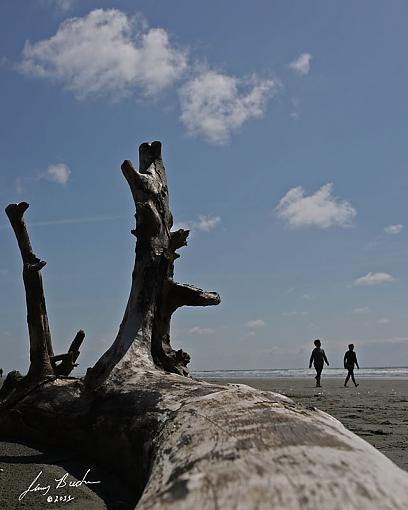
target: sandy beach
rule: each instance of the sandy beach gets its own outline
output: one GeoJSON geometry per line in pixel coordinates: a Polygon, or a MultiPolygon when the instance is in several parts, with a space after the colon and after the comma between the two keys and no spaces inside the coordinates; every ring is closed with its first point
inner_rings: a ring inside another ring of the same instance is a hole
{"type": "Polygon", "coordinates": [[[336,378],[322,378],[322,388],[315,388],[315,379],[280,378],[276,379],[258,378],[249,379],[210,379],[218,383],[239,383],[248,385],[259,389],[281,393],[306,406],[314,406],[330,414],[339,420],[349,429],[367,441],[396,463],[401,468],[408,470],[408,379],[359,379],[359,385],[356,389],[350,382],[346,389],[343,385],[344,380],[336,378]]]}

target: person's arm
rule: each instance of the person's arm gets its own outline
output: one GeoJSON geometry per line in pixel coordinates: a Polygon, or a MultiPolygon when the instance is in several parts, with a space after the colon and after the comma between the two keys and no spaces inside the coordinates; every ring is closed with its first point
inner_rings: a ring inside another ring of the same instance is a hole
{"type": "Polygon", "coordinates": [[[326,356],[324,350],[323,353],[323,357],[325,362],[329,367],[329,363],[326,356]]]}
{"type": "Polygon", "coordinates": [[[309,363],[309,368],[313,367],[312,366],[312,365],[314,358],[314,348],[313,351],[312,351],[309,363]]]}
{"type": "Polygon", "coordinates": [[[360,369],[357,359],[357,357],[355,354],[355,363],[358,369],[360,369]]]}
{"type": "Polygon", "coordinates": [[[344,367],[346,370],[347,366],[347,351],[344,356],[344,367]]]}

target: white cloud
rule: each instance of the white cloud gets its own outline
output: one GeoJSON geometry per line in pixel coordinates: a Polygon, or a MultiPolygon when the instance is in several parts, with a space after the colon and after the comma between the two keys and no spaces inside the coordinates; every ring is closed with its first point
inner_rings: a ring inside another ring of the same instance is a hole
{"type": "Polygon", "coordinates": [[[203,215],[199,215],[197,220],[193,220],[185,222],[179,222],[174,224],[173,230],[184,229],[189,229],[192,233],[196,231],[208,232],[216,228],[221,221],[221,218],[218,216],[203,215]]]}
{"type": "Polygon", "coordinates": [[[249,331],[247,335],[249,337],[255,337],[256,335],[257,334],[253,331],[249,331]]]}
{"type": "Polygon", "coordinates": [[[309,74],[310,70],[310,65],[312,57],[310,53],[303,53],[289,64],[289,68],[299,75],[301,76],[305,76],[309,74]]]}
{"type": "Polygon", "coordinates": [[[261,328],[265,326],[266,324],[263,320],[259,319],[255,319],[257,320],[251,320],[247,322],[247,327],[252,328],[261,328]]]}
{"type": "Polygon", "coordinates": [[[389,319],[384,317],[385,318],[382,318],[378,320],[378,324],[384,325],[382,324],[387,324],[389,323],[389,319]]]}
{"type": "Polygon", "coordinates": [[[359,286],[363,286],[376,285],[395,281],[395,278],[391,275],[387,273],[380,272],[374,273],[370,272],[366,275],[358,278],[354,281],[354,285],[359,286]]]}
{"type": "Polygon", "coordinates": [[[384,228],[384,231],[388,234],[398,234],[402,231],[403,227],[403,225],[401,224],[397,224],[393,225],[390,225],[384,228]]]}
{"type": "Polygon", "coordinates": [[[360,307],[358,308],[354,308],[352,312],[354,314],[358,315],[362,315],[371,313],[371,311],[369,307],[360,307]]]}
{"type": "Polygon", "coordinates": [[[71,171],[67,165],[63,163],[48,166],[46,177],[49,180],[58,184],[65,185],[68,181],[71,171]]]}
{"type": "Polygon", "coordinates": [[[218,72],[210,70],[202,73],[187,82],[180,90],[181,119],[191,134],[203,136],[206,140],[212,143],[225,143],[229,138],[231,132],[239,128],[246,121],[252,118],[261,117],[265,111],[267,100],[278,91],[279,86],[274,80],[262,80],[254,76],[249,82],[218,72]]]}
{"type": "Polygon", "coordinates": [[[192,327],[189,331],[190,334],[206,335],[210,335],[215,334],[215,330],[211,328],[202,328],[198,326],[192,327]]]}
{"type": "Polygon", "coordinates": [[[335,225],[344,227],[351,225],[353,220],[356,215],[356,211],[349,202],[340,200],[332,195],[333,183],[328,183],[320,188],[317,192],[309,196],[305,196],[304,188],[300,186],[290,189],[280,201],[276,209],[278,216],[287,221],[289,225],[294,227],[315,226],[322,228],[327,228],[335,225]]]}
{"type": "Polygon", "coordinates": [[[206,216],[200,215],[198,219],[198,221],[194,222],[194,226],[192,227],[196,229],[196,230],[208,232],[214,229],[220,223],[221,219],[219,216],[206,216]]]}
{"type": "Polygon", "coordinates": [[[70,18],[62,22],[56,34],[48,39],[33,43],[27,41],[23,50],[20,68],[25,74],[51,80],[62,84],[79,98],[94,95],[108,94],[117,99],[132,92],[138,86],[148,95],[156,94],[179,78],[187,66],[186,53],[171,46],[167,32],[160,28],[149,29],[139,20],[115,9],[95,9],[84,17],[70,18]]]}

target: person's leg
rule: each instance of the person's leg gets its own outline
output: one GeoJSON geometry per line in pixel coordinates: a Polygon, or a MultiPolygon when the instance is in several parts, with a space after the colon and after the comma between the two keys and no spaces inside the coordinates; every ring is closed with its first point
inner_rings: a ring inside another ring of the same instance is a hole
{"type": "Polygon", "coordinates": [[[350,370],[349,370],[344,383],[344,386],[347,386],[347,384],[350,378],[350,370]]]}
{"type": "Polygon", "coordinates": [[[321,385],[320,383],[321,379],[321,375],[323,367],[324,366],[316,365],[315,368],[317,373],[316,378],[316,387],[320,387],[321,385]]]}
{"type": "Polygon", "coordinates": [[[356,388],[358,385],[355,380],[354,374],[354,370],[352,369],[351,368],[350,373],[351,377],[353,382],[356,388]]]}

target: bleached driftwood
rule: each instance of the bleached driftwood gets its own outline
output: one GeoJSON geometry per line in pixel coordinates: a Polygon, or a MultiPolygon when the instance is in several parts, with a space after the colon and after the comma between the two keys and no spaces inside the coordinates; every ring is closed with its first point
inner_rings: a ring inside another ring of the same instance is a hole
{"type": "Polygon", "coordinates": [[[29,207],[28,203],[22,202],[18,204],[9,204],[5,210],[11,225],[15,233],[23,263],[23,278],[26,295],[27,317],[30,345],[30,365],[28,373],[24,378],[18,381],[18,385],[27,388],[40,382],[61,375],[68,376],[75,366],[75,362],[79,355],[79,348],[85,336],[82,330],[78,332],[67,353],[63,355],[54,356],[46,306],[41,271],[47,263],[38,258],[33,251],[24,219],[24,214],[29,207]]]}
{"type": "Polygon", "coordinates": [[[4,399],[0,409],[0,431],[3,438],[43,441],[76,446],[115,471],[134,487],[136,510],[270,510],[406,510],[408,498],[408,475],[370,445],[343,427],[337,420],[313,408],[307,409],[280,395],[260,391],[241,385],[222,386],[196,381],[186,376],[188,356],[171,348],[169,332],[171,314],[178,306],[218,304],[219,295],[173,282],[173,266],[177,249],[185,244],[188,233],[184,231],[171,232],[171,215],[168,206],[167,188],[159,143],[141,145],[139,173],[126,161],[122,168],[131,188],[137,211],[137,250],[130,297],[117,339],[83,380],[41,378],[34,387],[4,399]]]}
{"type": "Polygon", "coordinates": [[[46,384],[0,415],[0,427],[3,438],[8,430],[11,439],[22,438],[43,441],[46,433],[48,443],[74,445],[114,471],[135,489],[135,510],[314,510],[318,507],[327,510],[406,510],[408,498],[408,473],[400,469],[376,449],[346,429],[335,418],[315,409],[307,409],[280,395],[255,390],[246,386],[220,386],[154,370],[136,370],[126,383],[108,385],[88,393],[81,381],[61,380],[46,384]]]}

